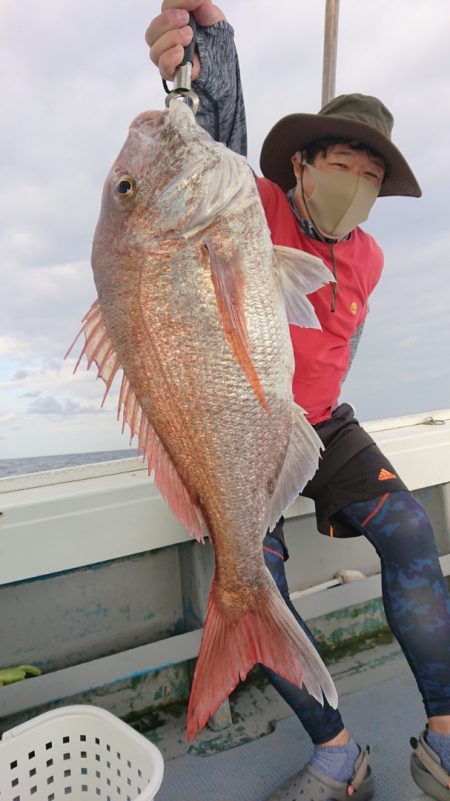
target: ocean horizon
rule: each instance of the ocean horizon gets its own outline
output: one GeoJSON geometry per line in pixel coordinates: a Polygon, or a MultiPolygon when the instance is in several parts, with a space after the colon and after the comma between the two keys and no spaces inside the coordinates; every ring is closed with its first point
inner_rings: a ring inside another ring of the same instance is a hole
{"type": "Polygon", "coordinates": [[[103,451],[28,457],[4,459],[0,459],[0,478],[15,476],[58,469],[67,467],[78,466],[100,462],[120,460],[127,458],[132,458],[137,456],[137,450],[128,448],[123,450],[103,451]]]}

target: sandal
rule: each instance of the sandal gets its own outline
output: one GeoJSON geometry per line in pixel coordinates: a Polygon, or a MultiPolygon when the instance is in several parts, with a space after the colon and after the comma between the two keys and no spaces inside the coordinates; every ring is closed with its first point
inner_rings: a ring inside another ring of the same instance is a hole
{"type": "Polygon", "coordinates": [[[369,747],[364,750],[360,750],[360,754],[355,763],[353,775],[349,782],[337,782],[326,776],[308,764],[297,774],[289,779],[269,796],[265,801],[345,801],[355,795],[355,801],[369,801],[373,798],[374,790],[374,783],[370,766],[368,765],[369,747]]]}
{"type": "Polygon", "coordinates": [[[415,738],[411,738],[410,743],[414,750],[411,756],[411,773],[414,780],[421,790],[433,799],[440,801],[450,801],[450,776],[441,765],[441,761],[438,755],[430,747],[425,738],[425,731],[420,734],[419,741],[415,738]]]}

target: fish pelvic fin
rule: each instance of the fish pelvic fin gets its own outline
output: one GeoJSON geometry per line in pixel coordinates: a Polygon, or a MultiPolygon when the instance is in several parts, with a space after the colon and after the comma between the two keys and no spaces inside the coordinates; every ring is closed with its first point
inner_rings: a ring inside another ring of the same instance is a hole
{"type": "MultiPolygon", "coordinates": [[[[122,415],[122,433],[127,424],[130,431],[130,445],[134,437],[138,439],[137,448],[147,460],[148,474],[154,474],[154,482],[174,514],[191,535],[195,536],[198,541],[204,542],[204,532],[206,528],[199,508],[192,500],[188,490],[171,458],[143,410],[127,376],[123,370],[117,414],[117,420],[122,415]]],[[[102,407],[118,370],[123,369],[119,358],[114,350],[104,322],[98,298],[83,319],[83,326],[67,352],[65,358],[69,355],[81,334],[85,335],[85,342],[73,372],[78,369],[83,355],[87,355],[87,370],[95,363],[98,369],[98,377],[106,384],[102,402],[102,407]]]]}
{"type": "Polygon", "coordinates": [[[325,697],[335,709],[338,701],[336,688],[320,656],[288,608],[268,570],[264,568],[266,572],[260,591],[255,595],[255,603],[251,610],[245,611],[236,619],[230,619],[220,604],[214,578],[211,588],[203,634],[192,685],[187,716],[187,741],[193,739],[241,680],[245,679],[250,669],[256,664],[262,664],[290,682],[300,687],[304,686],[313,697],[323,705],[325,697]]]}
{"type": "Polygon", "coordinates": [[[313,306],[306,296],[320,288],[327,283],[334,282],[333,275],[321,259],[305,252],[285,246],[274,245],[275,267],[284,297],[287,317],[290,324],[305,327],[321,329],[321,326],[313,306]]]}
{"type": "Polygon", "coordinates": [[[230,256],[223,255],[220,248],[214,242],[213,238],[207,237],[204,241],[204,245],[208,253],[212,280],[214,288],[220,317],[228,344],[238,364],[246,376],[262,407],[270,413],[269,407],[259,378],[252,361],[244,310],[245,277],[239,258],[239,251],[235,248],[230,256]]]}
{"type": "Polygon", "coordinates": [[[267,527],[272,530],[283,513],[299,494],[318,469],[321,451],[323,444],[317,433],[307,420],[303,409],[293,401],[292,407],[293,423],[291,434],[284,462],[276,483],[274,491],[268,507],[267,527]]]}

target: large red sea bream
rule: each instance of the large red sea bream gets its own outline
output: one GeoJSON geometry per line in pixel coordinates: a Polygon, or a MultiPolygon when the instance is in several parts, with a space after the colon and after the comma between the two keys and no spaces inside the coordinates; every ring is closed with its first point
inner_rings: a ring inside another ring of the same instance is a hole
{"type": "Polygon", "coordinates": [[[181,101],[172,101],[168,110],[144,112],[131,125],[128,136],[107,178],[93,246],[92,264],[98,297],[85,318],[83,328],[88,366],[95,362],[108,391],[117,372],[123,370],[119,409],[146,457],[157,487],[183,525],[200,540],[205,530],[215,547],[216,564],[188,711],[188,737],[193,737],[255,663],[262,663],[292,683],[304,684],[313,696],[337,706],[337,694],[327,670],[285,604],[263,561],[262,541],[268,527],[272,526],[318,468],[320,441],[292,397],[293,356],[288,323],[319,327],[307,295],[331,279],[331,273],[317,259],[285,247],[273,247],[253,174],[245,159],[213,141],[196,123],[190,108],[181,101]]]}

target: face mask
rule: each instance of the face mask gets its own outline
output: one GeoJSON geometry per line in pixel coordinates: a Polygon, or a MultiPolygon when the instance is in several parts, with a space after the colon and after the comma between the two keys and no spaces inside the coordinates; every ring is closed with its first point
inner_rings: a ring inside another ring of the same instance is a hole
{"type": "Polygon", "coordinates": [[[303,193],[302,198],[312,222],[317,225],[326,236],[339,239],[347,235],[358,225],[366,220],[380,190],[368,180],[352,173],[332,172],[324,172],[308,164],[303,164],[303,168],[310,173],[314,186],[312,197],[306,198],[303,193]]]}

